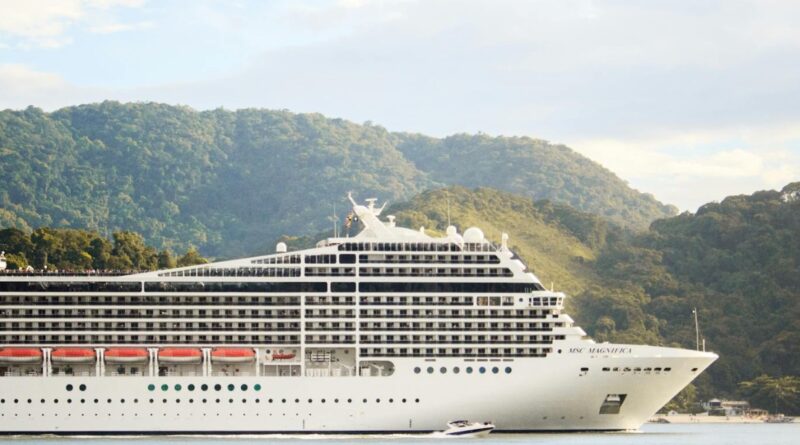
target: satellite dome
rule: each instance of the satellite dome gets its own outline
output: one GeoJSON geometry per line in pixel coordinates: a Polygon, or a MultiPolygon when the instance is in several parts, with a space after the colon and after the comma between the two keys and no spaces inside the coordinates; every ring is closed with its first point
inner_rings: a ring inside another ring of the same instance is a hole
{"type": "Polygon", "coordinates": [[[481,243],[484,239],[484,234],[480,228],[474,227],[470,227],[465,231],[463,236],[466,243],[481,243]]]}
{"type": "Polygon", "coordinates": [[[286,243],[282,242],[278,242],[276,246],[276,253],[286,253],[287,251],[287,247],[286,243]]]}
{"type": "Polygon", "coordinates": [[[457,234],[457,230],[455,226],[454,226],[451,225],[446,228],[446,235],[449,236],[453,236],[457,234]]]}

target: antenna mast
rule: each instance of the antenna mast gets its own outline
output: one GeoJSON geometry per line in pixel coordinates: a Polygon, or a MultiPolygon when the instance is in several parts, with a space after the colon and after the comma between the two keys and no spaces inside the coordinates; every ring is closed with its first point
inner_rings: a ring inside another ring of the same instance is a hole
{"type": "Polygon", "coordinates": [[[339,237],[338,232],[338,227],[337,225],[338,221],[336,213],[336,207],[334,202],[333,207],[333,218],[334,234],[334,238],[338,238],[339,237]]]}
{"type": "Polygon", "coordinates": [[[699,327],[697,310],[696,306],[694,309],[693,307],[693,313],[695,325],[696,337],[696,350],[700,351],[700,346],[699,327]]]}

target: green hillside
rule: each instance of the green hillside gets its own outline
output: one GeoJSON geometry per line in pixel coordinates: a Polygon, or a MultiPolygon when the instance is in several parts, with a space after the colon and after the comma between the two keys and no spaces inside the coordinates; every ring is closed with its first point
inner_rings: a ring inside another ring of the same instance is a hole
{"type": "Polygon", "coordinates": [[[510,234],[510,247],[519,253],[547,287],[554,281],[556,289],[569,293],[568,308],[578,323],[597,340],[670,345],[693,348],[695,340],[692,309],[697,306],[706,347],[722,356],[697,382],[702,396],[737,394],[739,383],[766,374],[777,376],[800,376],[800,205],[800,183],[792,184],[780,191],[759,192],[751,196],[736,196],[703,207],[696,213],[655,221],[649,231],[633,236],[601,218],[563,206],[487,189],[471,190],[459,187],[429,192],[389,209],[403,225],[441,230],[447,225],[448,201],[451,221],[462,230],[473,225],[481,227],[489,238],[497,242],[502,231],[510,234]]]}
{"type": "Polygon", "coordinates": [[[193,244],[209,256],[235,256],[266,251],[278,236],[311,234],[328,227],[334,203],[344,207],[346,191],[398,202],[425,190],[448,184],[495,187],[538,199],[546,198],[641,229],[654,219],[672,214],[673,209],[631,189],[606,169],[565,147],[531,139],[460,135],[442,139],[390,132],[381,127],[308,114],[253,109],[202,111],[162,104],[107,102],[66,108],[48,114],[36,108],[0,111],[0,226],[29,230],[41,226],[85,228],[107,235],[119,229],[140,232],[150,244],[182,250],[193,244]]]}
{"type": "Polygon", "coordinates": [[[439,182],[474,187],[488,187],[511,192],[537,200],[550,199],[583,211],[603,216],[621,226],[637,229],[646,228],[654,219],[675,214],[676,208],[659,203],[653,196],[640,193],[628,187],[624,181],[597,163],[577,154],[568,147],[526,137],[491,137],[483,134],[475,135],[460,134],[440,139],[411,134],[401,134],[398,148],[420,169],[429,173],[439,182]]]}

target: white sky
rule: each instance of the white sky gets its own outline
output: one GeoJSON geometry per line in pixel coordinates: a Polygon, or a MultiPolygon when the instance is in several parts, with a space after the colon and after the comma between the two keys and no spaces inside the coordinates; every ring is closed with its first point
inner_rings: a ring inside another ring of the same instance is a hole
{"type": "Polygon", "coordinates": [[[421,132],[437,136],[461,132],[532,136],[568,145],[611,169],[634,187],[687,210],[728,195],[780,187],[800,176],[800,1],[551,1],[294,1],[0,0],[0,108],[20,109],[32,104],[50,111],[63,106],[109,99],[187,104],[199,109],[256,107],[320,113],[361,122],[370,120],[392,130],[421,132]]]}

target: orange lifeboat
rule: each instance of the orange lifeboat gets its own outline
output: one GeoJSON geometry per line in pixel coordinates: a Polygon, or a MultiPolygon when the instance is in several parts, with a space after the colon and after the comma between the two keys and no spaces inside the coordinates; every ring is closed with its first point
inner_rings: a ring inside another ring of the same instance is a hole
{"type": "Polygon", "coordinates": [[[55,363],[93,363],[96,357],[94,349],[82,348],[59,348],[53,350],[51,354],[51,360],[55,363]]]}
{"type": "Polygon", "coordinates": [[[273,353],[272,355],[272,359],[275,360],[289,360],[295,358],[295,354],[293,353],[273,353]]]}
{"type": "Polygon", "coordinates": [[[36,348],[2,348],[0,351],[0,361],[8,363],[34,363],[41,362],[42,358],[42,353],[40,349],[36,348]]]}
{"type": "Polygon", "coordinates": [[[195,348],[164,348],[159,350],[158,357],[159,361],[163,363],[198,363],[202,361],[202,350],[195,348]]]}
{"type": "Polygon", "coordinates": [[[255,353],[253,349],[245,348],[214,348],[211,353],[212,362],[229,363],[236,363],[251,362],[255,360],[255,353]]]}
{"type": "Polygon", "coordinates": [[[143,348],[110,348],[105,351],[104,356],[107,363],[134,363],[146,361],[148,360],[148,351],[143,348]]]}

